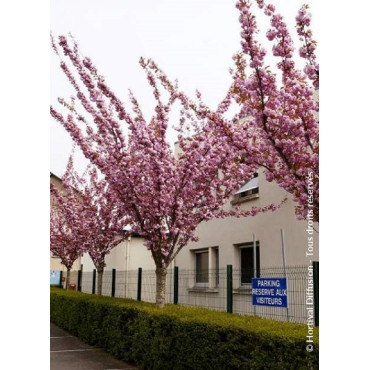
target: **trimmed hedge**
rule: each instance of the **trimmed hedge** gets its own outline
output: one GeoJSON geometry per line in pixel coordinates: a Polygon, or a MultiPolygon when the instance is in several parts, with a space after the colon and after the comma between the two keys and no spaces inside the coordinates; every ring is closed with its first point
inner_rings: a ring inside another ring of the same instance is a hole
{"type": "Polygon", "coordinates": [[[63,286],[59,284],[50,284],[50,288],[63,288],[63,286]]]}
{"type": "MultiPolygon", "coordinates": [[[[116,358],[137,363],[142,369],[165,370],[180,369],[219,370],[230,369],[293,369],[318,369],[318,341],[315,337],[313,352],[306,352],[306,344],[307,326],[274,321],[251,316],[243,316],[205,309],[172,305],[167,305],[161,310],[153,304],[126,299],[99,296],[51,288],[51,321],[89,344],[103,347],[116,358]]],[[[314,331],[318,336],[318,328],[314,331]]]]}

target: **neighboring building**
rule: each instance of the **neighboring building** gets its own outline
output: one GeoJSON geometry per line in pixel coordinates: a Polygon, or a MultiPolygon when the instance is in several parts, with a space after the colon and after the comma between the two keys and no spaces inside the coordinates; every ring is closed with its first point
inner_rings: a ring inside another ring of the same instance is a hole
{"type": "MultiPolygon", "coordinates": [[[[281,229],[284,230],[285,238],[286,266],[301,265],[306,265],[308,261],[306,254],[308,244],[307,221],[300,221],[296,219],[292,197],[283,189],[273,182],[267,182],[261,169],[258,174],[243,186],[223,208],[228,211],[239,204],[242,211],[255,207],[262,207],[272,204],[278,205],[286,196],[288,200],[277,210],[273,212],[260,213],[255,216],[237,218],[233,217],[222,219],[214,219],[200,224],[197,230],[198,242],[190,244],[180,252],[176,259],[176,265],[182,268],[198,271],[195,283],[206,284],[208,278],[204,275],[204,271],[222,268],[229,264],[233,265],[234,269],[248,271],[247,275],[241,277],[241,284],[250,283],[251,279],[249,272],[253,270],[253,234],[256,241],[256,251],[257,269],[283,267],[281,229]]],[[[314,247],[312,261],[318,261],[318,233],[313,231],[314,247]]],[[[314,229],[319,230],[316,223],[314,229]]]]}

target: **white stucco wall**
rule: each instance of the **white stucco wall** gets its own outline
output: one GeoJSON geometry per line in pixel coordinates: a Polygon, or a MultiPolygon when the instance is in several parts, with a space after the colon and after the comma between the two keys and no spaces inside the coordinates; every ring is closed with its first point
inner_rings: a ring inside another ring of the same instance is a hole
{"type": "MultiPolygon", "coordinates": [[[[155,270],[155,265],[151,254],[143,244],[143,239],[139,237],[132,237],[131,240],[126,240],[122,242],[114,248],[111,251],[106,257],[106,265],[105,270],[112,270],[114,267],[117,271],[136,270],[140,267],[144,270],[155,270]]],[[[92,271],[95,267],[89,255],[86,253],[82,256],[83,271],[92,271]]]]}

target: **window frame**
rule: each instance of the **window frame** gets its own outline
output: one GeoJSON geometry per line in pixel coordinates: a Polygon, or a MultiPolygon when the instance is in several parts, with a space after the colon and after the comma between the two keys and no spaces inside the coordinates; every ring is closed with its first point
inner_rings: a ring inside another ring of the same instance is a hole
{"type": "Polygon", "coordinates": [[[194,250],[195,264],[195,277],[194,275],[195,282],[195,286],[198,287],[208,287],[209,285],[209,248],[204,249],[194,250]],[[208,264],[207,273],[207,282],[199,282],[197,281],[198,275],[198,264],[197,255],[204,254],[202,253],[207,254],[208,260],[207,266],[208,264]]]}
{"type": "Polygon", "coordinates": [[[219,246],[212,246],[212,247],[196,249],[189,251],[192,253],[194,260],[194,288],[201,288],[218,289],[220,282],[220,269],[219,265],[221,260],[219,260],[220,256],[219,246]],[[201,269],[198,270],[198,255],[204,253],[208,253],[208,269],[203,272],[207,274],[208,281],[197,281],[198,276],[201,274],[201,269]]]}

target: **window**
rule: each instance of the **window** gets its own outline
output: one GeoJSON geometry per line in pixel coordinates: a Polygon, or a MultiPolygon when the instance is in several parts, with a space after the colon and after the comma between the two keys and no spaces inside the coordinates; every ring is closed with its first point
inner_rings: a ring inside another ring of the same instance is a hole
{"type": "MultiPolygon", "coordinates": [[[[250,284],[252,283],[252,279],[254,276],[254,267],[253,244],[249,243],[240,247],[240,257],[241,279],[241,285],[250,284]]],[[[256,246],[256,277],[260,277],[260,253],[259,244],[257,241],[256,246]]]]}
{"type": "Polygon", "coordinates": [[[208,284],[209,280],[209,254],[208,250],[203,250],[201,251],[196,251],[195,253],[196,275],[196,284],[203,285],[204,285],[208,284]]]}
{"type": "Polygon", "coordinates": [[[240,193],[239,194],[240,198],[246,197],[253,194],[257,194],[259,193],[259,189],[257,188],[251,188],[253,189],[249,189],[240,193]]]}
{"type": "Polygon", "coordinates": [[[231,203],[234,204],[240,203],[246,201],[254,199],[259,197],[259,188],[258,173],[255,173],[253,178],[250,180],[239,189],[234,195],[234,197],[231,203]]]}
{"type": "Polygon", "coordinates": [[[211,247],[206,249],[191,251],[194,255],[195,259],[195,283],[196,287],[216,288],[219,283],[219,251],[218,247],[211,247]]]}

